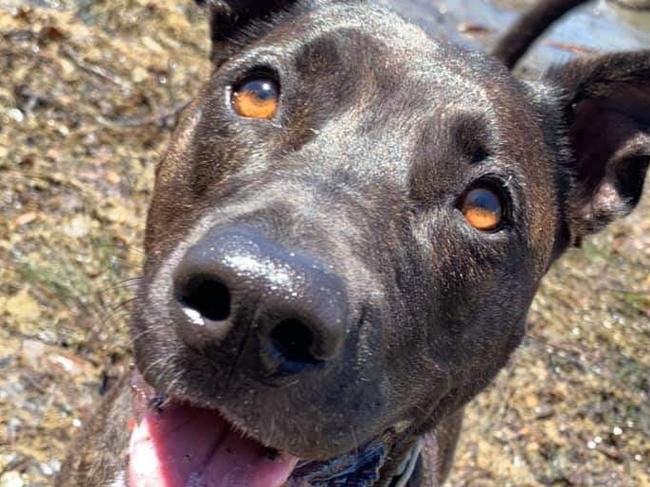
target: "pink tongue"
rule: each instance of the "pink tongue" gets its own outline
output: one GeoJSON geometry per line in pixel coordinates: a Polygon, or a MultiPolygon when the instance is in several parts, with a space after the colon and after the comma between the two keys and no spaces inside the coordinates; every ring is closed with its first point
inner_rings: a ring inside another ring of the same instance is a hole
{"type": "Polygon", "coordinates": [[[129,487],[281,487],[287,480],[298,462],[297,458],[284,454],[271,461],[264,446],[253,440],[245,439],[231,428],[216,412],[178,405],[170,405],[162,413],[148,412],[133,431],[130,443],[129,487]]]}

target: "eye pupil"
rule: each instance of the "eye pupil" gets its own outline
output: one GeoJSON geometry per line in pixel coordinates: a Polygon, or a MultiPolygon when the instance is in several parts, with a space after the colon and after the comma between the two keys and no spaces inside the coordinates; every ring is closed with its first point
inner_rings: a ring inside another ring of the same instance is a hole
{"type": "Polygon", "coordinates": [[[276,83],[272,79],[259,78],[255,79],[250,79],[244,82],[233,91],[233,106],[237,114],[245,118],[264,119],[271,119],[276,115],[279,103],[279,89],[276,83]]]}
{"type": "Polygon", "coordinates": [[[461,208],[462,212],[469,224],[481,231],[491,231],[496,229],[502,222],[504,215],[502,200],[500,196],[495,191],[485,188],[475,188],[468,192],[464,198],[461,208]]]}
{"type": "Polygon", "coordinates": [[[248,82],[242,86],[242,91],[253,94],[261,100],[265,101],[271,99],[275,99],[277,95],[274,84],[270,81],[266,80],[254,80],[248,82]]]}

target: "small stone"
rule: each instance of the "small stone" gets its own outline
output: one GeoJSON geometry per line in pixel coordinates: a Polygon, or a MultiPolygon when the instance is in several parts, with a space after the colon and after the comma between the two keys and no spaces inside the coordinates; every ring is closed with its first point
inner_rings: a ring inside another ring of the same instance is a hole
{"type": "Polygon", "coordinates": [[[38,213],[34,212],[28,212],[20,215],[16,218],[15,217],[14,224],[17,226],[23,226],[28,224],[32,222],[38,218],[38,213]]]}
{"type": "Polygon", "coordinates": [[[526,406],[532,409],[538,407],[539,403],[539,400],[536,394],[528,394],[525,398],[525,402],[526,406]]]}
{"type": "Polygon", "coordinates": [[[38,369],[41,367],[42,359],[48,354],[48,349],[45,344],[36,340],[28,339],[23,341],[22,346],[22,359],[25,364],[34,369],[38,369]]]}
{"type": "Polygon", "coordinates": [[[554,409],[551,406],[547,405],[541,405],[535,408],[535,418],[540,420],[544,419],[547,419],[553,417],[555,413],[554,409]]]}
{"type": "Polygon", "coordinates": [[[39,303],[31,296],[27,288],[23,288],[20,292],[9,298],[7,300],[4,304],[5,312],[19,320],[37,320],[40,316],[41,312],[39,303]]]}
{"type": "Polygon", "coordinates": [[[65,234],[73,238],[81,238],[85,237],[90,233],[91,229],[92,222],[91,218],[86,215],[81,215],[81,214],[73,217],[69,222],[64,225],[63,230],[65,234]]]}
{"type": "Polygon", "coordinates": [[[141,67],[137,67],[133,69],[131,77],[134,82],[139,83],[146,81],[149,77],[149,74],[146,69],[145,69],[141,67]]]}
{"type": "Polygon", "coordinates": [[[119,174],[115,171],[108,171],[105,176],[106,181],[109,183],[113,185],[117,185],[121,182],[121,178],[119,174]]]}
{"type": "Polygon", "coordinates": [[[14,108],[15,109],[10,109],[7,113],[8,117],[18,123],[22,123],[26,117],[20,109],[14,108]]]}
{"type": "Polygon", "coordinates": [[[26,485],[23,480],[21,475],[15,471],[11,471],[4,473],[0,479],[0,487],[22,487],[26,485]]]}

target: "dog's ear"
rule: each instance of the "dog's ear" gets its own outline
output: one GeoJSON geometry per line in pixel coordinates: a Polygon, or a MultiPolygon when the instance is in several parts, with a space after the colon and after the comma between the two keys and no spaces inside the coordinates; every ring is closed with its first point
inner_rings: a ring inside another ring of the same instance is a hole
{"type": "Polygon", "coordinates": [[[290,9],[299,0],[195,0],[196,3],[209,9],[210,21],[210,32],[212,43],[212,59],[216,62],[226,57],[232,50],[232,41],[239,41],[239,37],[244,33],[251,34],[253,24],[261,29],[272,20],[274,15],[290,9]],[[220,50],[227,51],[220,54],[220,50]]]}
{"type": "Polygon", "coordinates": [[[579,245],[584,236],[599,231],[612,221],[631,212],[640,200],[650,157],[650,51],[621,53],[592,58],[581,59],[552,69],[546,74],[546,81],[560,91],[562,116],[568,132],[571,155],[569,164],[573,179],[568,197],[567,229],[573,245],[579,245]]]}

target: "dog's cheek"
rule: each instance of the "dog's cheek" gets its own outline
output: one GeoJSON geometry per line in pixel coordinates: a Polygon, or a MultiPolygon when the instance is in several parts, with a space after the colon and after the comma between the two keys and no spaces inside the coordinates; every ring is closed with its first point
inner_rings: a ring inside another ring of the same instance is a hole
{"type": "Polygon", "coordinates": [[[177,211],[180,206],[188,206],[186,175],[191,172],[192,146],[197,127],[202,115],[202,110],[198,102],[194,101],[185,110],[164,156],[158,164],[156,168],[154,191],[148,214],[145,235],[145,252],[149,257],[154,258],[162,253],[163,244],[170,233],[170,227],[182,212],[177,211]]]}
{"type": "Polygon", "coordinates": [[[433,351],[441,356],[456,374],[459,381],[471,380],[475,375],[498,370],[523,337],[525,317],[536,290],[539,279],[537,267],[529,259],[529,250],[526,243],[504,234],[498,241],[492,237],[480,240],[457,239],[435,263],[434,286],[438,291],[434,298],[436,310],[430,328],[430,342],[433,351]]]}

